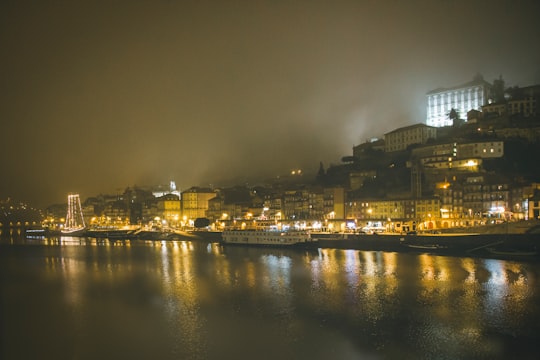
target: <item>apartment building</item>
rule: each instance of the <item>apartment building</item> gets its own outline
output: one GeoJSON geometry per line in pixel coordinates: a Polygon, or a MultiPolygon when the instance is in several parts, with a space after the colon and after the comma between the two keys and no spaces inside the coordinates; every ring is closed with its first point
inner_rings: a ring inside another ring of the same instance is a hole
{"type": "Polygon", "coordinates": [[[186,190],[181,193],[181,197],[182,217],[188,220],[194,220],[198,218],[202,218],[206,217],[206,212],[208,209],[208,201],[216,196],[216,192],[209,188],[192,187],[192,188],[186,190]]]}

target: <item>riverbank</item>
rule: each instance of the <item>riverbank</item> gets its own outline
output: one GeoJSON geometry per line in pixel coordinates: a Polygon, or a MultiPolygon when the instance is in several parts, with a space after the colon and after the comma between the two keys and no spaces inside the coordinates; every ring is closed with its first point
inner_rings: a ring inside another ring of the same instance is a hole
{"type": "MultiPolygon", "coordinates": [[[[460,233],[445,232],[436,234],[432,233],[404,234],[378,234],[338,233],[312,233],[312,238],[317,241],[311,247],[329,249],[347,249],[369,251],[402,252],[411,252],[453,256],[482,257],[504,259],[528,259],[534,261],[540,261],[540,232],[535,231],[539,228],[536,221],[485,226],[480,229],[484,232],[472,232],[473,228],[466,230],[462,228],[460,233]],[[508,232],[502,232],[508,228],[508,232]]],[[[123,234],[101,234],[97,236],[88,235],[89,239],[93,238],[111,242],[127,240],[203,241],[210,243],[221,242],[221,232],[205,231],[189,231],[164,234],[160,232],[151,232],[151,234],[137,234],[138,236],[127,236],[123,234]]],[[[58,236],[48,234],[44,236],[26,236],[30,238],[62,238],[58,236]]]]}

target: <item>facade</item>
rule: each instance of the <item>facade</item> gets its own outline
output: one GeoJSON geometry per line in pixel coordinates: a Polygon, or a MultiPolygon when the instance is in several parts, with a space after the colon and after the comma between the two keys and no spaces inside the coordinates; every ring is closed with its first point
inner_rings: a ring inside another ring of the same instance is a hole
{"type": "Polygon", "coordinates": [[[206,218],[206,212],[208,209],[208,201],[216,196],[216,192],[209,188],[205,188],[193,187],[181,193],[182,215],[183,221],[193,221],[198,218],[206,218]]]}
{"type": "Polygon", "coordinates": [[[436,139],[437,135],[437,128],[423,124],[416,124],[410,126],[399,128],[384,135],[385,148],[385,152],[404,151],[411,145],[416,144],[426,144],[429,139],[436,139]]]}
{"type": "Polygon", "coordinates": [[[468,158],[498,158],[504,155],[504,141],[490,141],[488,142],[474,142],[468,143],[458,144],[457,148],[457,152],[456,156],[461,159],[468,158]]]}
{"type": "Polygon", "coordinates": [[[347,203],[346,210],[346,218],[359,220],[362,223],[369,220],[386,221],[389,219],[400,219],[404,218],[404,202],[401,200],[388,200],[352,199],[347,203]]]}
{"type": "Polygon", "coordinates": [[[324,211],[324,218],[343,219],[346,217],[345,207],[346,195],[344,187],[333,187],[331,188],[324,188],[324,211]]]}
{"type": "Polygon", "coordinates": [[[510,190],[510,200],[512,216],[512,219],[517,220],[529,220],[529,205],[536,205],[531,200],[540,188],[540,183],[531,183],[529,184],[520,184],[513,186],[510,190]]]}
{"type": "Polygon", "coordinates": [[[496,116],[511,115],[519,114],[525,117],[536,116],[540,114],[539,104],[540,98],[540,85],[535,85],[526,87],[509,89],[503,101],[491,102],[481,107],[483,112],[489,114],[495,114],[496,116]]]}
{"type": "Polygon", "coordinates": [[[229,213],[224,209],[222,196],[218,195],[208,201],[208,208],[206,212],[206,217],[212,222],[220,220],[226,220],[229,213]]]}
{"type": "Polygon", "coordinates": [[[216,192],[216,196],[213,198],[208,200],[208,208],[206,212],[206,217],[212,221],[228,221],[252,219],[261,217],[263,210],[262,203],[258,205],[256,203],[256,197],[252,195],[247,188],[236,187],[236,188],[221,189],[220,191],[216,192]]]}
{"type": "Polygon", "coordinates": [[[283,193],[283,201],[282,205],[283,219],[286,220],[305,220],[309,219],[309,211],[310,213],[309,204],[309,191],[305,189],[297,189],[293,190],[288,190],[283,193]]]}
{"type": "Polygon", "coordinates": [[[147,201],[142,204],[141,213],[142,213],[142,217],[141,221],[143,224],[147,224],[153,221],[155,218],[160,216],[160,214],[158,210],[157,202],[158,201],[155,200],[151,201],[147,201]]]}
{"type": "Polygon", "coordinates": [[[309,219],[323,219],[325,210],[324,205],[324,193],[323,189],[314,189],[308,194],[309,208],[309,219]]]}
{"type": "Polygon", "coordinates": [[[484,80],[482,76],[478,75],[470,82],[457,86],[449,88],[439,88],[427,93],[427,115],[426,124],[434,127],[453,126],[452,121],[448,115],[452,109],[456,110],[461,117],[465,117],[470,110],[482,110],[482,106],[486,105],[491,94],[492,89],[492,85],[484,80]]]}
{"type": "Polygon", "coordinates": [[[467,178],[463,186],[463,210],[467,213],[469,217],[491,217],[502,218],[511,212],[512,207],[510,201],[510,190],[511,186],[503,179],[499,179],[495,176],[489,176],[480,175],[467,178]]]}
{"type": "Polygon", "coordinates": [[[440,182],[435,185],[434,195],[439,198],[439,202],[441,216],[454,219],[463,217],[464,214],[463,209],[463,190],[461,184],[454,182],[451,183],[447,181],[443,181],[445,182],[440,182]]]}
{"type": "Polygon", "coordinates": [[[475,172],[479,171],[483,159],[499,158],[504,155],[504,141],[490,141],[488,142],[447,143],[434,145],[413,149],[412,156],[425,170],[432,169],[449,169],[475,172]]]}
{"type": "Polygon", "coordinates": [[[282,205],[283,201],[282,197],[275,194],[270,194],[265,196],[263,204],[264,213],[264,217],[270,220],[274,220],[278,221],[282,219],[283,215],[282,211],[283,209],[282,205]]]}
{"type": "Polygon", "coordinates": [[[179,225],[181,218],[181,204],[179,196],[175,194],[170,193],[162,196],[157,199],[157,205],[158,211],[161,215],[160,218],[166,221],[169,226],[175,227],[179,225]]]}
{"type": "Polygon", "coordinates": [[[528,205],[528,218],[531,219],[540,219],[540,192],[539,190],[535,190],[534,194],[529,198],[528,205]]]}
{"type": "Polygon", "coordinates": [[[415,199],[383,200],[363,199],[352,200],[346,203],[346,218],[354,221],[361,227],[376,223],[381,224],[385,224],[385,228],[389,231],[401,231],[401,229],[416,230],[416,224],[423,229],[433,229],[437,227],[437,222],[440,223],[445,216],[444,211],[441,211],[441,203],[438,197],[433,198],[415,199]]]}
{"type": "MultiPolygon", "coordinates": [[[[415,218],[425,222],[432,222],[439,217],[443,218],[444,214],[441,210],[440,199],[436,198],[427,198],[423,199],[419,199],[415,200],[415,218]]],[[[431,230],[434,226],[433,222],[428,226],[431,230]]]]}
{"type": "Polygon", "coordinates": [[[283,191],[274,191],[266,193],[262,199],[252,195],[251,202],[228,195],[226,190],[221,190],[216,196],[208,201],[208,209],[205,216],[212,222],[227,224],[239,220],[253,219],[258,222],[265,221],[296,221],[303,220],[320,221],[324,219],[344,219],[345,188],[341,187],[324,188],[320,187],[305,187],[301,186],[283,191]]]}

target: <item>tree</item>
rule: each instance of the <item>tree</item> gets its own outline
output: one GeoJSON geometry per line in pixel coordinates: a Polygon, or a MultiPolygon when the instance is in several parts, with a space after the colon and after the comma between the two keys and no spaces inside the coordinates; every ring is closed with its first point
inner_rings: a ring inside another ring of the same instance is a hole
{"type": "Polygon", "coordinates": [[[202,228],[206,227],[210,225],[210,220],[207,218],[196,218],[194,222],[194,226],[197,228],[202,228]]]}
{"type": "Polygon", "coordinates": [[[454,127],[458,127],[462,124],[462,120],[460,118],[459,110],[458,112],[456,109],[452,108],[448,114],[449,119],[452,121],[452,126],[454,127]]]}

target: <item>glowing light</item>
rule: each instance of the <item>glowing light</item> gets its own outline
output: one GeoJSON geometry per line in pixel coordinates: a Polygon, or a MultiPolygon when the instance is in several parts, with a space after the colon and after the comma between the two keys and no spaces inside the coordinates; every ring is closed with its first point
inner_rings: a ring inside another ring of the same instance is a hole
{"type": "Polygon", "coordinates": [[[313,229],[320,230],[322,228],[322,224],[320,222],[316,221],[315,221],[312,226],[313,229]]]}
{"type": "Polygon", "coordinates": [[[493,213],[504,213],[505,211],[505,207],[499,206],[495,206],[491,207],[490,211],[493,213]]]}
{"type": "Polygon", "coordinates": [[[85,227],[84,217],[83,217],[81,204],[79,194],[68,194],[68,210],[64,226],[65,229],[80,229],[85,227]]]}

